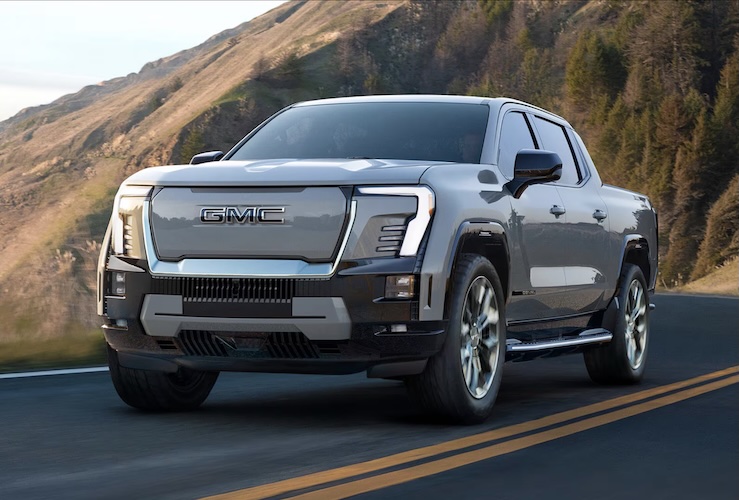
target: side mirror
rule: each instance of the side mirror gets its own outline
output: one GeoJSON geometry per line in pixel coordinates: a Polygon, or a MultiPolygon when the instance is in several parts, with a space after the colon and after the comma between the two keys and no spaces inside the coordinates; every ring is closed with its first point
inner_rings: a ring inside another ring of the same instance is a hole
{"type": "Polygon", "coordinates": [[[192,157],[190,164],[195,165],[208,162],[220,160],[225,154],[221,151],[211,151],[198,154],[192,157]]]}
{"type": "Polygon", "coordinates": [[[515,198],[520,198],[524,190],[530,185],[544,183],[559,180],[562,172],[562,161],[558,154],[552,151],[521,149],[516,156],[514,166],[514,179],[508,182],[506,185],[515,198]]]}

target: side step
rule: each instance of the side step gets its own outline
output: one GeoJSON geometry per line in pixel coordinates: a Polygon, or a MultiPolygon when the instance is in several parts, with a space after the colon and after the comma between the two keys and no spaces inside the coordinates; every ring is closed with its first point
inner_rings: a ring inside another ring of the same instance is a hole
{"type": "Polygon", "coordinates": [[[509,339],[506,344],[507,352],[506,356],[507,360],[522,361],[533,359],[539,357],[550,357],[579,352],[585,347],[610,342],[613,336],[610,331],[600,328],[584,330],[576,337],[554,339],[537,342],[522,342],[516,339],[509,339]]]}

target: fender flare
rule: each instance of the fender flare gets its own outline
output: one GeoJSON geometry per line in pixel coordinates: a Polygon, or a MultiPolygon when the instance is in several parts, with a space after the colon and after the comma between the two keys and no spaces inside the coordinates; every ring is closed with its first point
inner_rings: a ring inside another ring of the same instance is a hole
{"type": "Polygon", "coordinates": [[[627,264],[626,259],[628,253],[633,250],[640,250],[645,248],[647,252],[647,262],[650,267],[650,271],[649,276],[644,276],[648,284],[651,288],[653,285],[653,275],[655,274],[655,270],[651,269],[652,264],[651,251],[648,240],[645,236],[637,233],[633,233],[631,234],[627,234],[623,239],[620,252],[621,260],[618,271],[618,279],[614,293],[614,297],[617,295],[621,285],[620,281],[625,265],[627,264]]]}
{"type": "Polygon", "coordinates": [[[480,248],[497,247],[490,252],[501,252],[503,256],[502,264],[505,265],[505,275],[499,276],[503,284],[507,302],[510,297],[510,288],[508,284],[508,272],[510,268],[510,257],[508,241],[504,227],[499,221],[474,219],[463,221],[459,226],[453,239],[444,269],[445,288],[444,315],[446,317],[454,267],[463,247],[471,242],[480,246],[480,248]]]}

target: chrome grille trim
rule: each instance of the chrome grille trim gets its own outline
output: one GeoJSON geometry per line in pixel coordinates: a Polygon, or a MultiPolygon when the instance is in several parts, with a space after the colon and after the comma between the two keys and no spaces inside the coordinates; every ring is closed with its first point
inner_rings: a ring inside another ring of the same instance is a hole
{"type": "Polygon", "coordinates": [[[152,276],[162,277],[167,276],[240,277],[309,278],[329,277],[334,274],[343,256],[356,219],[357,207],[356,201],[352,200],[350,204],[349,220],[336,258],[333,263],[310,263],[300,260],[278,259],[184,259],[177,262],[160,261],[157,256],[152,235],[151,216],[151,200],[144,201],[143,218],[143,225],[144,243],[149,271],[152,276]]]}

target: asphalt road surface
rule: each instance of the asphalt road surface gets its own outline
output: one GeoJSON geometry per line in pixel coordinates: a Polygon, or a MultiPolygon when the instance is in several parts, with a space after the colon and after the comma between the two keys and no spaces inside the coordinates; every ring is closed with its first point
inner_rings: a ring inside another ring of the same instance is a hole
{"type": "Polygon", "coordinates": [[[119,400],[106,373],[97,373],[0,380],[0,499],[65,498],[199,498],[228,493],[221,498],[453,498],[560,498],[739,499],[739,299],[659,295],[652,316],[649,360],[644,381],[639,386],[603,387],[590,382],[580,355],[507,364],[494,415],[487,423],[472,427],[447,426],[424,417],[407,399],[401,383],[355,376],[311,376],[223,373],[202,410],[184,414],[146,414],[130,409],[119,400]]]}

